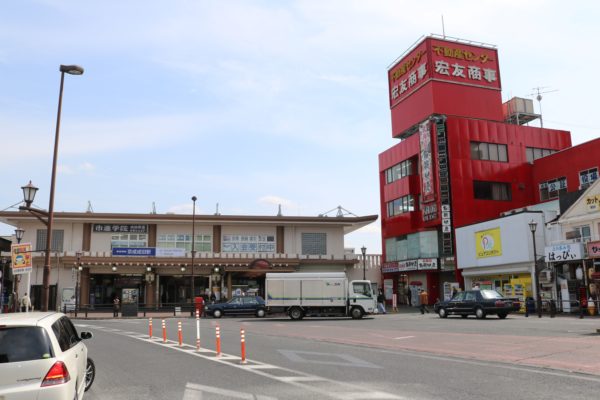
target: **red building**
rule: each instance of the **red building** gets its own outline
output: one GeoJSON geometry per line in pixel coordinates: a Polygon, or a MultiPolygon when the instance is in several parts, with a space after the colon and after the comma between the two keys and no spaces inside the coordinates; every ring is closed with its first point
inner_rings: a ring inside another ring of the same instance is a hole
{"type": "MultiPolygon", "coordinates": [[[[537,117],[533,112],[521,109],[515,100],[502,105],[499,65],[497,50],[492,46],[470,42],[428,37],[408,51],[388,72],[393,137],[401,141],[379,155],[380,193],[382,224],[384,286],[388,297],[391,292],[400,294],[399,301],[404,303],[407,286],[412,290],[411,299],[415,301],[419,288],[427,289],[431,304],[453,285],[462,285],[462,278],[455,262],[454,228],[498,217],[501,212],[543,201],[540,190],[544,181],[547,188],[564,175],[565,168],[575,171],[568,178],[569,191],[577,189],[575,174],[586,169],[584,163],[576,166],[568,161],[576,156],[566,149],[571,146],[570,132],[519,125],[537,117]],[[538,163],[533,160],[546,157],[538,163]]],[[[600,142],[596,141],[587,158],[598,153],[600,142]]]]}

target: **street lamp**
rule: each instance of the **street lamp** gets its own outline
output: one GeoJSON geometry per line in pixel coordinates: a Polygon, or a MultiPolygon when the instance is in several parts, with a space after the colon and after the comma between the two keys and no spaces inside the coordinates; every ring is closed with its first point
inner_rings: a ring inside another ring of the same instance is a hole
{"type": "Polygon", "coordinates": [[[195,203],[197,199],[197,196],[192,196],[191,200],[193,201],[193,206],[192,229],[192,236],[191,259],[191,301],[194,302],[195,292],[195,286],[194,279],[195,281],[194,270],[195,245],[195,203]]]}
{"type": "Polygon", "coordinates": [[[22,239],[23,239],[24,233],[26,231],[22,230],[24,229],[19,228],[15,229],[15,236],[17,240],[17,242],[19,245],[22,239]]]}
{"type": "Polygon", "coordinates": [[[38,188],[30,184],[23,187],[25,206],[18,207],[21,210],[26,210],[32,213],[41,221],[45,224],[47,229],[43,278],[42,303],[41,302],[42,311],[48,311],[50,267],[50,258],[53,220],[54,200],[57,162],[60,126],[61,119],[62,101],[65,73],[73,75],[81,75],[85,72],[82,67],[75,65],[60,65],[59,69],[61,76],[56,126],[52,168],[48,211],[46,211],[30,208],[38,188]],[[40,218],[40,215],[47,219],[40,218]]]}
{"type": "Polygon", "coordinates": [[[81,272],[83,268],[81,264],[81,260],[82,252],[78,251],[76,252],[77,262],[77,271],[76,290],[76,294],[75,298],[76,302],[75,307],[75,311],[76,313],[79,308],[79,301],[80,293],[79,288],[80,272],[81,272]]]}
{"type": "Polygon", "coordinates": [[[534,284],[536,292],[536,306],[538,313],[538,317],[541,318],[542,316],[542,305],[540,289],[538,282],[537,259],[536,243],[535,239],[535,235],[537,224],[533,219],[529,224],[530,230],[532,234],[533,245],[534,259],[534,284]]]}
{"type": "Polygon", "coordinates": [[[363,248],[362,246],[361,250],[363,258],[363,280],[366,280],[366,250],[367,250],[365,246],[363,244],[363,248]]]}

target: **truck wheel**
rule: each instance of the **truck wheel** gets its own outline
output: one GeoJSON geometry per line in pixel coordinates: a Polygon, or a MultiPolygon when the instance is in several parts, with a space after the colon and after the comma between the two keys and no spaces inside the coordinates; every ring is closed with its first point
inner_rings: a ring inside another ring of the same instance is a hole
{"type": "Polygon", "coordinates": [[[261,318],[265,317],[266,314],[264,309],[258,309],[256,313],[256,317],[261,318]]]}
{"type": "Polygon", "coordinates": [[[297,307],[294,307],[289,311],[289,315],[292,320],[299,320],[303,318],[304,316],[303,310],[297,307]]]}
{"type": "Polygon", "coordinates": [[[351,309],[351,317],[354,319],[361,319],[363,316],[363,311],[361,308],[357,307],[351,309]]]}

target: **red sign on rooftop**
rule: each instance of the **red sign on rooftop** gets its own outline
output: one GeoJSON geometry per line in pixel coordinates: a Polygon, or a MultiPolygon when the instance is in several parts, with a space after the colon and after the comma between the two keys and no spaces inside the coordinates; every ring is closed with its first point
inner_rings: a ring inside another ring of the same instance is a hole
{"type": "Polygon", "coordinates": [[[501,90],[498,58],[496,49],[458,42],[427,37],[388,71],[390,105],[391,109],[431,80],[497,90],[501,90]]]}

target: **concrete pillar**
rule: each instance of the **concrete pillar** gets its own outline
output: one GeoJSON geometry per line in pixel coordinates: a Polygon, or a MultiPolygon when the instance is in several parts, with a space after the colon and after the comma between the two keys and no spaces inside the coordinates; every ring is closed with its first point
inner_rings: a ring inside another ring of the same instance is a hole
{"type": "Polygon", "coordinates": [[[80,292],[80,297],[79,301],[80,307],[88,307],[90,302],[90,272],[89,268],[84,268],[80,273],[80,280],[79,284],[80,292]]]}

